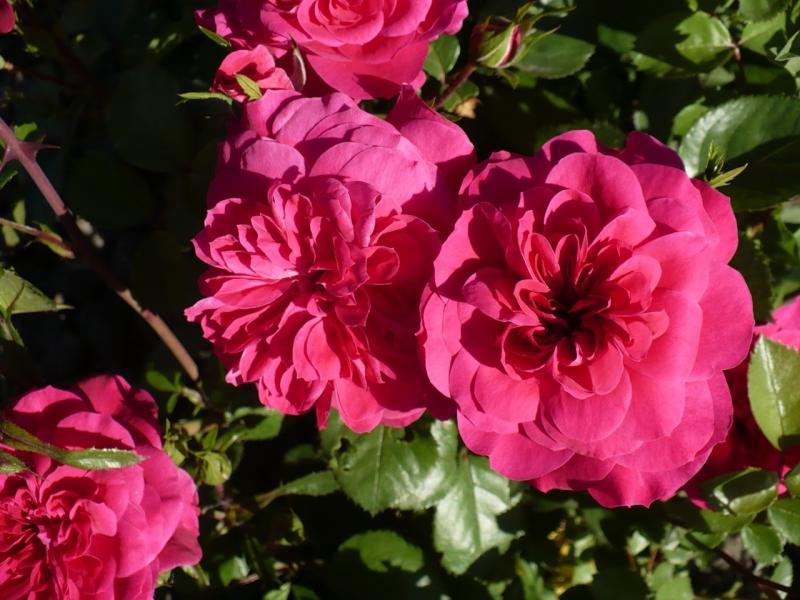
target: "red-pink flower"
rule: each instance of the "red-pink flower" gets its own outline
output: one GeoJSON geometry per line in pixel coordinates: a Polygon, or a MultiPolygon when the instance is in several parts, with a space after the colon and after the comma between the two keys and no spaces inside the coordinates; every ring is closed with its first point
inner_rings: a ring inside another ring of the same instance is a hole
{"type": "MultiPolygon", "coordinates": [[[[698,504],[705,505],[698,485],[703,482],[721,475],[752,467],[776,472],[782,479],[800,460],[800,446],[782,452],[773,447],[763,434],[755,421],[750,406],[747,385],[749,358],[726,373],[733,398],[734,414],[733,425],[726,439],[714,448],[707,462],[686,488],[690,497],[698,504]]],[[[756,328],[756,335],[762,335],[772,340],[800,350],[800,296],[773,312],[773,322],[756,328]]]]}
{"type": "Polygon", "coordinates": [[[248,100],[249,96],[236,75],[244,76],[251,80],[262,94],[269,89],[277,89],[290,90],[295,89],[287,73],[281,68],[276,66],[274,58],[268,49],[264,46],[259,45],[252,49],[237,50],[227,55],[221,64],[212,85],[212,91],[225,94],[240,102],[248,100]]]}
{"type": "Polygon", "coordinates": [[[623,151],[600,148],[591,132],[575,131],[550,140],[534,158],[498,153],[475,169],[462,186],[463,213],[435,263],[435,282],[423,298],[421,335],[429,376],[440,391],[457,402],[459,430],[469,449],[490,457],[491,467],[513,479],[529,480],[540,490],[560,489],[587,490],[605,506],[643,504],[669,497],[695,474],[731,425],[731,399],[722,371],[739,363],[748,351],[753,328],[751,297],[742,277],[727,265],[737,246],[736,225],[728,198],[701,182],[687,178],[678,155],[645,134],[631,134],[623,151]]]}
{"type": "Polygon", "coordinates": [[[0,34],[5,34],[11,32],[15,25],[15,14],[12,6],[9,0],[0,0],[0,34]]]}
{"type": "Polygon", "coordinates": [[[199,560],[197,491],[191,478],[174,464],[162,449],[155,402],[145,391],[133,389],[120,377],[103,376],[84,381],[68,391],[50,387],[33,391],[20,398],[5,414],[5,418],[46,441],[65,449],[116,448],[132,450],[147,459],[137,465],[115,470],[88,471],[56,463],[47,458],[3,448],[22,459],[31,470],[11,475],[0,475],[0,589],[5,600],[50,600],[151,599],[160,573],[181,565],[195,564],[199,560]]]}
{"type": "Polygon", "coordinates": [[[457,185],[474,162],[472,146],[460,129],[430,110],[409,89],[385,121],[360,110],[351,99],[341,94],[309,99],[294,92],[269,91],[261,100],[246,104],[243,130],[226,141],[209,195],[210,208],[203,231],[194,239],[197,256],[211,267],[199,281],[203,299],[185,312],[190,320],[199,322],[228,371],[227,379],[231,384],[256,383],[263,404],[294,415],[315,408],[322,423],[332,405],[353,430],[368,431],[380,423],[402,427],[418,418],[439,397],[428,383],[417,355],[414,333],[419,324],[418,303],[440,245],[440,232],[453,225],[457,185]]]}
{"type": "Polygon", "coordinates": [[[394,96],[404,83],[419,87],[425,82],[422,67],[430,42],[444,33],[456,34],[467,14],[467,0],[221,0],[217,9],[198,12],[199,23],[226,38],[237,47],[252,47],[258,44],[268,45],[275,55],[281,55],[295,45],[299,47],[310,68],[328,87],[345,93],[356,99],[394,96]]]}

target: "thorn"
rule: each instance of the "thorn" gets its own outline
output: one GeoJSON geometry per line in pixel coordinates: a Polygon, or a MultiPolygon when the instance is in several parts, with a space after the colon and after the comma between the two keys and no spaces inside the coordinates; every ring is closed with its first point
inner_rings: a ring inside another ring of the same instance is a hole
{"type": "Polygon", "coordinates": [[[7,145],[6,151],[0,164],[0,169],[4,168],[11,161],[20,159],[20,154],[35,162],[39,151],[47,149],[58,149],[58,146],[50,144],[43,144],[18,140],[16,146],[17,148],[11,145],[7,145]]]}

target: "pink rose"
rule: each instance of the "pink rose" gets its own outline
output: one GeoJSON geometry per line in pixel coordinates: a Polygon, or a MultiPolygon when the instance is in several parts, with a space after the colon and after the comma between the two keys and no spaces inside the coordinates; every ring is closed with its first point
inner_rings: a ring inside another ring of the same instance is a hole
{"type": "Polygon", "coordinates": [[[12,6],[9,0],[0,0],[0,34],[5,34],[9,33],[14,29],[15,23],[15,14],[12,6]]]}
{"type": "Polygon", "coordinates": [[[354,431],[368,431],[380,423],[400,427],[413,421],[438,400],[418,359],[414,334],[419,322],[418,303],[440,245],[440,233],[453,225],[457,185],[474,162],[472,146],[461,130],[429,109],[409,89],[385,121],[360,110],[351,99],[341,94],[309,99],[294,92],[269,91],[261,100],[246,104],[242,131],[227,140],[209,194],[210,208],[203,231],[194,239],[197,256],[211,267],[199,280],[203,299],[185,312],[190,320],[198,322],[228,371],[227,380],[234,385],[255,382],[263,404],[293,415],[315,408],[323,424],[332,405],[354,431]]]}
{"type": "Polygon", "coordinates": [[[443,33],[456,34],[467,14],[467,0],[221,0],[216,10],[198,12],[199,24],[217,32],[238,47],[251,47],[257,44],[267,45],[278,55],[295,45],[299,47],[309,66],[329,88],[343,92],[356,99],[395,96],[403,83],[421,87],[425,78],[422,68],[430,43],[443,33]]]}
{"type": "MultiPolygon", "coordinates": [[[[750,406],[748,394],[747,374],[750,357],[726,373],[733,398],[734,414],[733,425],[726,439],[714,448],[708,460],[686,488],[691,499],[700,505],[705,506],[702,494],[698,487],[700,483],[724,474],[753,467],[776,472],[782,479],[800,460],[800,447],[792,448],[783,452],[776,450],[763,434],[755,421],[750,406]]],[[[756,328],[756,334],[800,350],[800,296],[773,312],[773,322],[756,328]]],[[[782,494],[785,489],[781,486],[782,494]]]]}
{"type": "Polygon", "coordinates": [[[751,297],[742,277],[727,265],[737,246],[736,224],[728,199],[704,183],[687,178],[678,155],[649,136],[633,132],[622,152],[600,148],[591,132],[574,131],[550,140],[534,158],[497,153],[466,178],[460,195],[465,209],[435,263],[434,283],[423,298],[421,339],[429,376],[439,390],[457,402],[459,432],[470,450],[489,456],[492,468],[512,479],[529,480],[541,491],[554,489],[587,490],[604,506],[645,504],[672,496],[702,465],[715,445],[725,438],[733,409],[722,371],[739,363],[747,353],[753,329],[751,297]]]}
{"type": "Polygon", "coordinates": [[[212,85],[212,91],[225,94],[237,101],[244,102],[249,98],[236,76],[242,75],[250,79],[262,93],[269,89],[277,89],[290,90],[294,89],[288,74],[281,68],[277,67],[273,57],[267,48],[259,45],[251,50],[240,50],[230,53],[222,62],[212,85]]]}
{"type": "Polygon", "coordinates": [[[117,470],[89,471],[58,464],[45,457],[2,448],[20,458],[31,470],[12,475],[0,475],[0,589],[5,600],[30,599],[98,600],[102,599],[151,600],[159,573],[199,562],[201,552],[198,543],[198,498],[193,480],[175,465],[163,451],[157,423],[157,408],[149,393],[132,388],[120,377],[102,376],[87,380],[68,391],[48,387],[25,394],[6,412],[4,417],[44,440],[63,448],[82,449],[93,447],[130,449],[147,459],[137,465],[117,470]]]}

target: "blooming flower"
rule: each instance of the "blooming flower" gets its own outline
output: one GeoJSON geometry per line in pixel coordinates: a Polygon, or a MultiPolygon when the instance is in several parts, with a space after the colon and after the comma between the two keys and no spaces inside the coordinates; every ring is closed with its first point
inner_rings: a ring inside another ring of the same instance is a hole
{"type": "Polygon", "coordinates": [[[15,25],[15,14],[12,6],[9,0],[0,0],[0,34],[5,34],[11,32],[15,25]]]}
{"type": "Polygon", "coordinates": [[[315,407],[322,423],[332,405],[354,431],[368,431],[380,423],[402,427],[418,418],[427,407],[436,408],[438,395],[429,384],[417,356],[414,334],[419,322],[418,302],[440,244],[440,233],[453,225],[457,185],[474,162],[472,146],[460,129],[424,106],[412,91],[407,89],[386,122],[360,110],[351,99],[341,94],[309,99],[294,92],[270,91],[261,100],[246,104],[243,128],[226,142],[209,195],[210,208],[203,231],[194,239],[197,256],[211,267],[199,280],[203,299],[185,312],[190,320],[199,322],[228,371],[227,380],[234,385],[255,382],[262,403],[285,413],[298,414],[315,407]]]}
{"type": "Polygon", "coordinates": [[[459,30],[467,13],[467,0],[370,0],[366,1],[300,0],[222,0],[216,9],[198,12],[198,20],[201,25],[213,30],[239,48],[264,44],[279,57],[295,45],[300,48],[310,68],[328,87],[345,93],[356,99],[394,96],[404,83],[419,87],[425,82],[422,70],[429,43],[444,33],[453,34],[459,30]]]}
{"type": "MultiPolygon", "coordinates": [[[[714,448],[708,460],[687,487],[688,494],[697,504],[705,505],[699,487],[700,483],[724,474],[753,467],[776,472],[782,479],[800,460],[800,446],[782,452],[773,447],[761,431],[754,419],[750,406],[747,385],[749,358],[726,373],[733,398],[734,414],[733,425],[726,439],[714,448]]],[[[800,296],[773,312],[773,322],[756,328],[756,336],[762,335],[772,340],[800,350],[800,296]]]]}
{"type": "Polygon", "coordinates": [[[576,130],[553,139],[533,158],[498,153],[476,168],[462,186],[463,213],[435,263],[434,283],[423,298],[421,339],[430,380],[457,403],[459,432],[469,448],[488,457],[493,468],[511,478],[531,481],[540,490],[560,489],[587,490],[605,506],[643,504],[669,497],[697,471],[730,427],[731,399],[721,370],[737,365],[747,353],[753,328],[751,297],[741,275],[726,265],[737,247],[736,224],[727,198],[704,183],[688,178],[677,155],[646,134],[632,133],[623,151],[604,150],[591,133],[576,130]]]}
{"type": "Polygon", "coordinates": [[[109,447],[133,450],[146,460],[128,468],[102,471],[87,471],[56,463],[43,456],[31,455],[4,448],[26,462],[31,470],[9,475],[0,475],[0,587],[3,599],[52,599],[77,600],[123,598],[127,600],[150,600],[160,573],[181,565],[195,564],[199,560],[197,491],[191,478],[174,464],[162,449],[155,402],[145,391],[133,389],[120,377],[103,376],[84,381],[68,391],[50,387],[33,391],[20,398],[5,414],[5,418],[51,444],[70,449],[109,447]]]}
{"type": "Polygon", "coordinates": [[[222,62],[212,85],[212,91],[225,94],[238,101],[242,102],[248,99],[248,95],[238,80],[237,76],[244,76],[254,83],[260,93],[270,89],[279,89],[290,90],[294,89],[291,80],[285,71],[276,65],[273,57],[267,48],[259,45],[251,50],[245,49],[232,52],[222,62]]]}

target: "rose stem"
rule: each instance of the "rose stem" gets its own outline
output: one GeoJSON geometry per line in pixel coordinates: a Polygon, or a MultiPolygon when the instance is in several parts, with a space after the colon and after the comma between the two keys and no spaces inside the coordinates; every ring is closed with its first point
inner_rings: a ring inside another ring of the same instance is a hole
{"type": "Polygon", "coordinates": [[[454,75],[445,91],[434,104],[434,108],[438,110],[443,107],[448,98],[453,95],[460,86],[473,74],[477,67],[476,63],[470,62],[454,75]]]}
{"type": "Polygon", "coordinates": [[[185,348],[170,328],[158,314],[142,306],[127,287],[123,285],[103,262],[101,257],[78,227],[74,216],[67,207],[34,157],[34,152],[22,142],[0,116],[0,137],[6,145],[7,156],[17,159],[32,179],[59,220],[67,233],[75,256],[95,271],[102,280],[151,327],[170,351],[192,381],[197,383],[199,378],[199,369],[185,348]]]}

